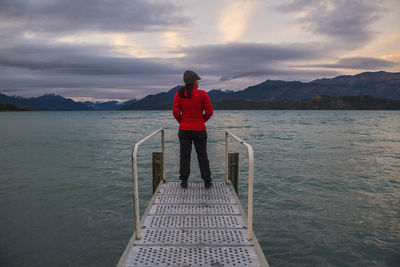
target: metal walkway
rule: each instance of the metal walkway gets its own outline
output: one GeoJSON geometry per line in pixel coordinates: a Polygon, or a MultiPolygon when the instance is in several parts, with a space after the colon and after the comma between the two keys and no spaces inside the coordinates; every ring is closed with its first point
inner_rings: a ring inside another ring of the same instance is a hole
{"type": "MultiPolygon", "coordinates": [[[[181,188],[178,181],[166,181],[164,176],[146,209],[142,219],[139,224],[139,215],[135,216],[136,230],[129,242],[122,256],[119,261],[118,266],[269,266],[261,248],[252,230],[251,223],[252,218],[248,219],[241,205],[233,186],[229,180],[221,181],[213,181],[214,186],[209,189],[204,188],[203,181],[189,181],[187,189],[181,188]]],[[[133,177],[134,193],[137,188],[137,177],[133,177]]],[[[136,164],[133,157],[133,176],[135,176],[136,164]]],[[[134,204],[138,211],[138,199],[134,204]]],[[[249,215],[252,216],[252,200],[249,215]]]]}

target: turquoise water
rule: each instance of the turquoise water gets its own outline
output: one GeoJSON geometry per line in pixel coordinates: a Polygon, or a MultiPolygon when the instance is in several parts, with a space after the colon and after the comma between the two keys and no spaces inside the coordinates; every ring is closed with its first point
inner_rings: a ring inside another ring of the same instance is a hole
{"type": "MultiPolygon", "coordinates": [[[[224,128],[228,128],[253,146],[255,154],[254,231],[271,266],[400,266],[400,112],[392,111],[217,111],[207,125],[209,132],[209,155],[214,181],[224,178],[224,128]]],[[[0,113],[0,266],[112,266],[116,264],[134,230],[130,156],[132,144],[162,126],[166,128],[167,179],[173,180],[178,178],[178,152],[177,124],[168,111],[88,111],[84,112],[14,112],[0,113]]],[[[160,150],[160,138],[158,136],[140,149],[139,156],[139,188],[142,213],[151,197],[151,152],[160,150]]],[[[229,151],[240,153],[240,196],[243,206],[246,206],[247,160],[246,150],[233,141],[229,151]]],[[[191,179],[200,179],[196,159],[193,154],[191,179]]]]}

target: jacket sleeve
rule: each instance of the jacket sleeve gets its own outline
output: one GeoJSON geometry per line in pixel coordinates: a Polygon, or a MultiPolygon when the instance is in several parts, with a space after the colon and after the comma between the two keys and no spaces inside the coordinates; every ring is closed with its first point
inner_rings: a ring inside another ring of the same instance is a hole
{"type": "Polygon", "coordinates": [[[205,113],[203,115],[204,122],[207,122],[213,114],[213,108],[209,97],[207,93],[205,91],[204,94],[204,107],[205,113]]]}
{"type": "Polygon", "coordinates": [[[173,115],[178,122],[180,123],[182,117],[181,113],[181,109],[180,100],[178,94],[179,93],[177,93],[174,98],[173,107],[172,111],[173,115]]]}

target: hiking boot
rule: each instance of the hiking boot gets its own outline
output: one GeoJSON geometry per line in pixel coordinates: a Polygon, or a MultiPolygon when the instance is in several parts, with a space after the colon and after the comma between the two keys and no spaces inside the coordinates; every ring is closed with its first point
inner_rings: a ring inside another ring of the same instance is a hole
{"type": "Polygon", "coordinates": [[[209,188],[213,186],[213,183],[211,182],[204,182],[204,184],[205,188],[209,188]]]}
{"type": "Polygon", "coordinates": [[[188,184],[188,182],[186,181],[182,181],[180,184],[181,187],[183,188],[187,188],[188,184]]]}

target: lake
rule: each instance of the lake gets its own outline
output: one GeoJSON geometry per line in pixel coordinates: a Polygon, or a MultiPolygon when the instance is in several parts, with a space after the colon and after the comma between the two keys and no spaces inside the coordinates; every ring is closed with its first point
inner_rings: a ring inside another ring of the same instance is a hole
{"type": "MultiPolygon", "coordinates": [[[[207,124],[208,132],[208,148],[213,180],[224,180],[224,129],[227,128],[253,146],[255,154],[254,193],[254,231],[271,266],[400,266],[400,111],[313,111],[217,111],[207,124]]],[[[0,112],[0,232],[0,266],[115,266],[134,230],[131,170],[130,160],[132,145],[156,129],[164,127],[166,131],[166,180],[178,180],[179,158],[178,125],[169,111],[61,111],[57,112],[0,112]]],[[[141,147],[139,154],[139,188],[141,213],[145,209],[152,194],[151,152],[160,150],[160,135],[141,147]]],[[[240,164],[239,196],[245,208],[247,202],[247,151],[231,138],[230,152],[239,152],[240,164]]],[[[191,180],[200,179],[196,156],[193,150],[191,180]]]]}

